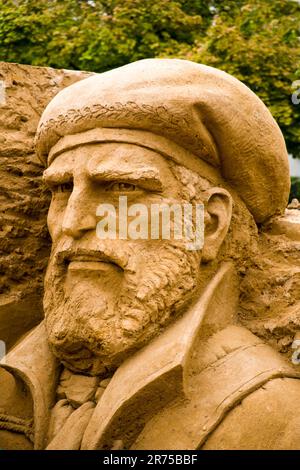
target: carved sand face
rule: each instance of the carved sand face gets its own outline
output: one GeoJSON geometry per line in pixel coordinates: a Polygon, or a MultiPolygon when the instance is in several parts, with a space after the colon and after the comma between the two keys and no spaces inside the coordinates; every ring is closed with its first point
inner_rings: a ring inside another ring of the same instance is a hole
{"type": "Polygon", "coordinates": [[[187,250],[184,240],[100,240],[96,234],[96,209],[100,203],[118,204],[119,195],[127,195],[128,205],[135,203],[181,203],[181,184],[173,175],[166,160],[155,152],[135,145],[106,143],[81,146],[65,152],[56,158],[45,172],[44,177],[53,194],[48,216],[48,225],[53,243],[53,247],[45,281],[44,307],[49,342],[55,355],[71,370],[92,374],[105,374],[116,367],[133,351],[144,345],[184,308],[196,289],[201,253],[187,250]]]}

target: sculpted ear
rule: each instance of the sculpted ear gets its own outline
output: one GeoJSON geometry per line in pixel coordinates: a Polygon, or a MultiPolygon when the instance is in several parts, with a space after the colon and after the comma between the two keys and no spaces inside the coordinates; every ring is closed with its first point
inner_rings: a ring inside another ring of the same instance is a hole
{"type": "Polygon", "coordinates": [[[217,187],[209,189],[206,193],[207,194],[205,212],[205,224],[204,243],[202,253],[202,262],[208,262],[214,260],[217,255],[221,245],[224,240],[229,228],[232,214],[232,198],[228,191],[222,188],[217,187]]]}

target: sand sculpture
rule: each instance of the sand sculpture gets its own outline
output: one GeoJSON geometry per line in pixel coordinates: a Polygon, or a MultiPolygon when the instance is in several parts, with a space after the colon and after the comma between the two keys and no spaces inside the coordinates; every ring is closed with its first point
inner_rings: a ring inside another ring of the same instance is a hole
{"type": "MultiPolygon", "coordinates": [[[[10,449],[294,449],[300,446],[300,413],[297,406],[300,394],[299,368],[260,334],[256,335],[239,314],[245,308],[243,271],[257,258],[261,239],[272,234],[273,257],[277,256],[285,229],[284,215],[289,193],[289,171],[285,143],[279,128],[263,103],[245,85],[222,71],[187,61],[172,59],[148,59],[81,80],[63,89],[48,104],[40,120],[35,141],[37,155],[46,167],[43,179],[53,193],[47,219],[52,242],[52,249],[45,279],[44,307],[45,319],[14,346],[1,363],[0,447],[10,449]],[[199,249],[189,249],[185,237],[165,239],[161,236],[140,239],[127,236],[98,238],[99,203],[116,206],[124,195],[128,205],[140,204],[148,208],[154,204],[201,204],[204,209],[204,243],[199,249]]],[[[281,328],[292,344],[297,322],[287,323],[294,315],[286,306],[280,313],[281,328]]],[[[298,245],[297,228],[291,228],[294,253],[298,245]]],[[[295,291],[288,307],[296,309],[298,297],[295,291]]],[[[272,329],[272,318],[264,318],[266,332],[272,329]]],[[[290,260],[290,268],[298,275],[295,258],[290,260]]],[[[256,306],[248,300],[248,312],[256,306]]]]}

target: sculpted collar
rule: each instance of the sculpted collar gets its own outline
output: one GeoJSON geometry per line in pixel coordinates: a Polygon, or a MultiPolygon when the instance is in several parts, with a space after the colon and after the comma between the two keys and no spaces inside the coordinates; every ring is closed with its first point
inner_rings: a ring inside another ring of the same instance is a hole
{"type": "MultiPolygon", "coordinates": [[[[165,332],[125,361],[117,370],[97,405],[83,437],[81,449],[110,448],[117,435],[131,433],[131,427],[137,432],[154,412],[177,397],[185,394],[186,384],[186,373],[189,361],[193,358],[194,345],[205,324],[207,329],[217,331],[233,322],[233,318],[236,311],[238,290],[235,280],[235,272],[231,263],[224,263],[205,289],[200,298],[184,315],[168,327],[165,332]],[[151,399],[151,407],[138,405],[151,399]],[[145,410],[141,417],[141,408],[145,410]],[[222,300],[222,308],[219,307],[222,300]]],[[[59,364],[50,351],[47,343],[44,322],[43,322],[9,353],[1,365],[19,377],[28,385],[33,397],[34,407],[35,449],[43,449],[46,445],[49,412],[54,403],[59,368],[59,364]]]]}

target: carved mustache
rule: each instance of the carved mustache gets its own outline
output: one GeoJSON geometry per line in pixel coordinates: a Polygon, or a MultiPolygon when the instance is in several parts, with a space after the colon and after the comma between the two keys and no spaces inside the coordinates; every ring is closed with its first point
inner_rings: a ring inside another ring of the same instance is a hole
{"type": "Polygon", "coordinates": [[[92,250],[78,247],[78,248],[72,247],[64,250],[60,250],[55,253],[56,263],[59,264],[66,264],[72,261],[99,261],[113,264],[122,269],[123,271],[128,270],[132,271],[128,265],[129,257],[127,253],[118,253],[103,249],[92,250]]]}

